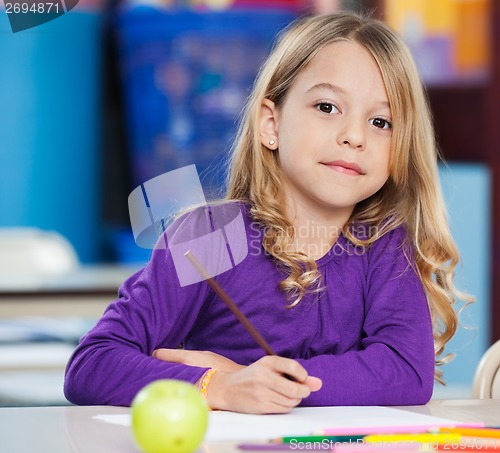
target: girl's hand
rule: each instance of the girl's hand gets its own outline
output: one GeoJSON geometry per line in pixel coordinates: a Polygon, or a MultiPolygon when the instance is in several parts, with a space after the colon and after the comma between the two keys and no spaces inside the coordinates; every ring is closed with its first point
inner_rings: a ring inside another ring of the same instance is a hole
{"type": "Polygon", "coordinates": [[[153,352],[152,356],[160,360],[194,366],[211,368],[215,368],[223,372],[233,372],[245,367],[221,355],[208,351],[185,350],[181,349],[169,349],[163,348],[161,349],[157,349],[153,352]]]}
{"type": "Polygon", "coordinates": [[[242,367],[238,370],[233,372],[219,371],[212,376],[208,387],[207,402],[211,408],[238,412],[258,414],[281,413],[288,413],[312,392],[320,389],[322,385],[321,380],[315,377],[308,376],[307,372],[299,363],[294,360],[277,356],[266,356],[247,367],[242,367]],[[284,377],[284,373],[293,376],[297,381],[296,383],[284,377]]]}

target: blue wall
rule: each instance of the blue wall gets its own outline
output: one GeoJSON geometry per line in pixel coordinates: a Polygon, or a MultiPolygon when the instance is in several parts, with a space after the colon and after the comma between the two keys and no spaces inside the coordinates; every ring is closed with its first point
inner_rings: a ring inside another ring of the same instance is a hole
{"type": "Polygon", "coordinates": [[[6,14],[0,14],[0,86],[1,91],[0,114],[0,227],[31,226],[57,231],[67,237],[75,247],[82,262],[98,260],[99,223],[99,163],[101,99],[101,21],[99,15],[71,12],[46,24],[22,32],[12,33],[6,14]]]}
{"type": "Polygon", "coordinates": [[[487,167],[477,164],[464,164],[452,163],[440,169],[440,176],[444,195],[449,212],[451,229],[462,257],[463,263],[456,271],[456,284],[460,290],[464,290],[476,297],[477,301],[463,310],[460,316],[460,326],[456,335],[447,345],[446,351],[455,353],[456,357],[443,368],[448,386],[443,389],[441,385],[436,385],[436,395],[446,397],[447,391],[451,397],[459,396],[470,397],[471,388],[475,370],[482,355],[490,344],[490,279],[491,243],[490,239],[491,177],[487,167]]]}

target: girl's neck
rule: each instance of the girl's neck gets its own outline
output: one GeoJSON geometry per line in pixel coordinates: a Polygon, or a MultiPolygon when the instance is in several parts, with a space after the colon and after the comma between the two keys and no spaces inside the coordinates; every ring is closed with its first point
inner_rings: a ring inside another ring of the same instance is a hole
{"type": "Polygon", "coordinates": [[[290,251],[303,253],[313,260],[317,260],[326,254],[336,242],[352,213],[352,209],[331,209],[323,211],[308,209],[303,209],[296,205],[286,211],[287,218],[292,222],[294,235],[290,247],[290,251]]]}

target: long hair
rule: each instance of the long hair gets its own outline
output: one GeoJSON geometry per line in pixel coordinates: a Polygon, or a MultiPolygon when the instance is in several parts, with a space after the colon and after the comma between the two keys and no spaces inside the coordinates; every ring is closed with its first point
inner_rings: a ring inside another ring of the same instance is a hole
{"type": "MultiPolygon", "coordinates": [[[[457,328],[457,317],[453,305],[457,297],[471,302],[471,297],[457,291],[453,283],[454,270],[459,260],[458,252],[449,230],[448,220],[438,178],[438,162],[439,158],[431,116],[425,92],[409,50],[398,35],[380,21],[353,13],[346,12],[302,18],[289,26],[281,36],[268,59],[260,71],[243,115],[230,162],[227,198],[250,201],[252,217],[264,227],[263,247],[287,272],[288,277],[279,285],[292,301],[290,307],[298,303],[307,290],[317,288],[320,277],[315,261],[300,253],[282,253],[293,240],[293,227],[283,212],[282,174],[276,154],[261,144],[259,133],[259,119],[262,102],[267,98],[279,108],[283,105],[287,93],[297,76],[320,50],[334,42],[350,40],[362,45],[374,58],[381,72],[389,100],[393,124],[389,167],[390,175],[386,183],[377,193],[357,204],[344,229],[345,236],[356,245],[367,247],[388,232],[401,225],[405,225],[415,253],[414,260],[426,294],[433,322],[436,364],[446,363],[452,356],[438,359],[457,328]],[[350,228],[358,222],[375,227],[368,230],[374,232],[370,237],[359,239],[350,228]]],[[[441,372],[436,369],[435,378],[442,383],[441,372]]]]}

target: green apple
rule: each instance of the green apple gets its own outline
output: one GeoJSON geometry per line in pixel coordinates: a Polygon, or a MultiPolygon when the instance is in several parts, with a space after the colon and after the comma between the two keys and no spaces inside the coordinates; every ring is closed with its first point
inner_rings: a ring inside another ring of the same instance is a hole
{"type": "Polygon", "coordinates": [[[208,408],[195,385],[181,381],[164,379],[150,383],[137,393],[131,405],[132,429],[137,445],[146,453],[193,453],[200,444],[206,432],[208,420],[208,408]]]}

